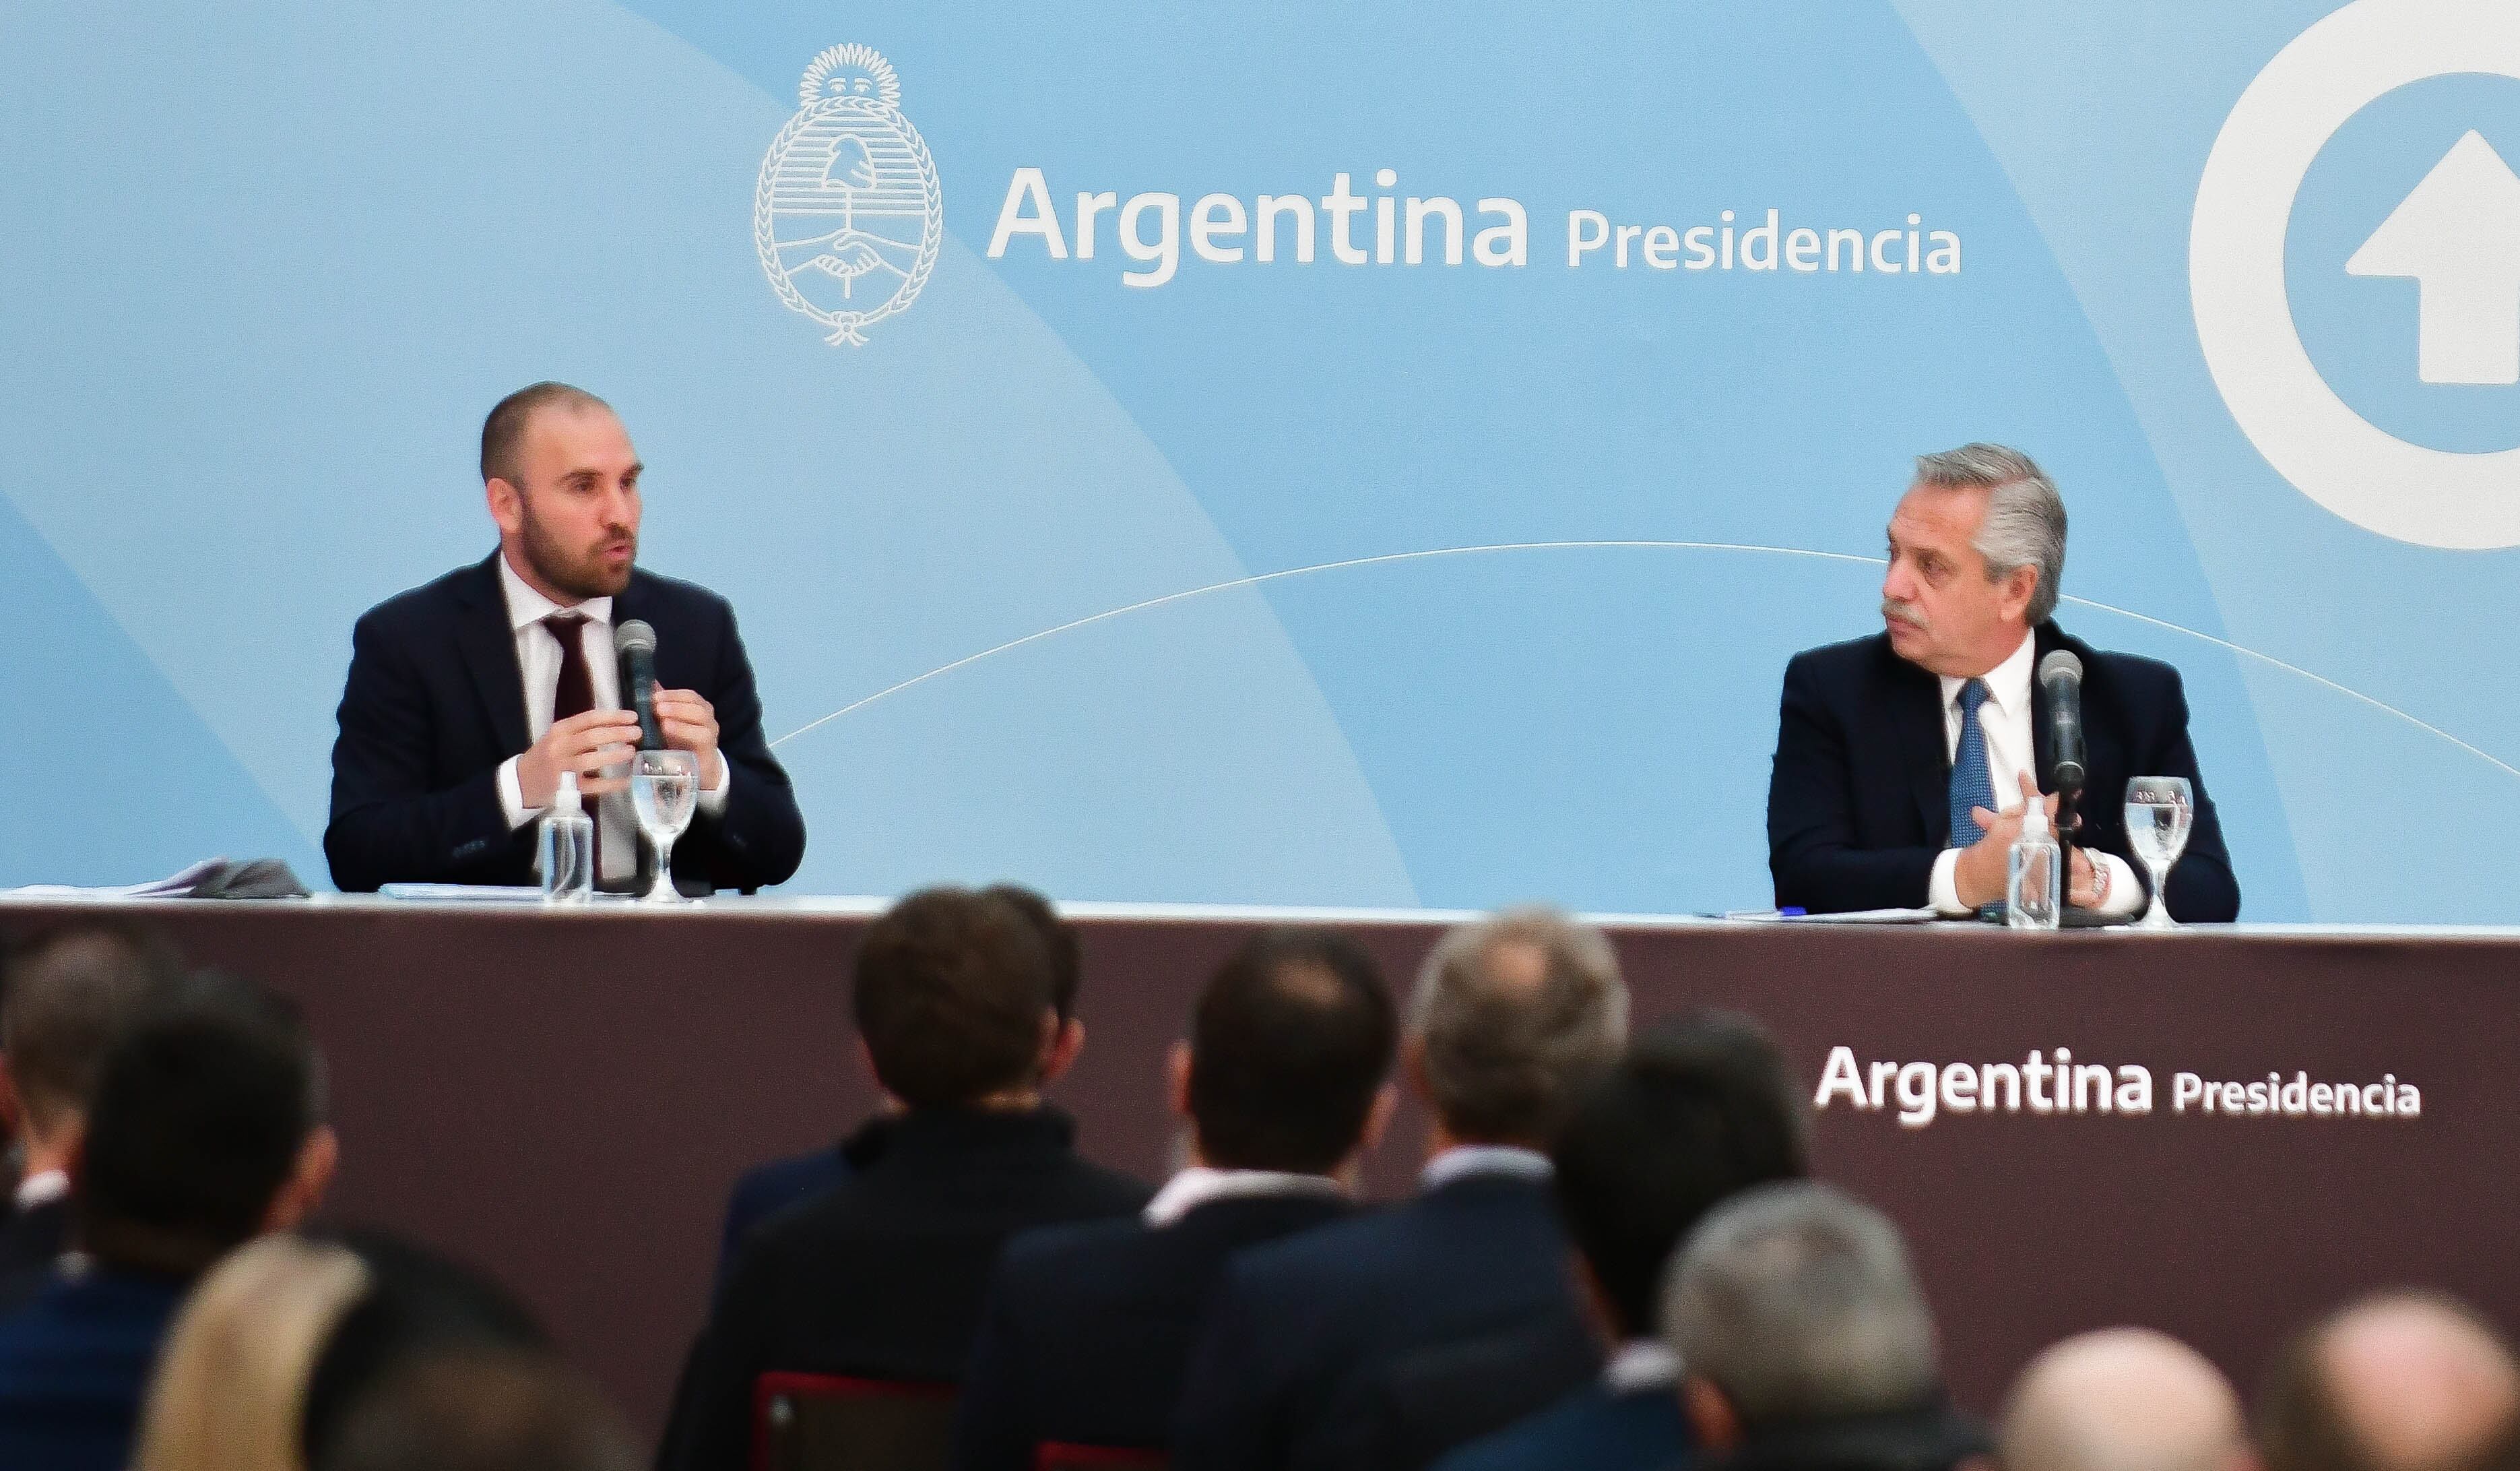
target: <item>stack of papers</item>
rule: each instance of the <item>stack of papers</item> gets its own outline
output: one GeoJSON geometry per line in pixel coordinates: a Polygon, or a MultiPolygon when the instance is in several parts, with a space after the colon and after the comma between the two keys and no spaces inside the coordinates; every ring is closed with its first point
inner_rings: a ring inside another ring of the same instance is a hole
{"type": "Polygon", "coordinates": [[[4,891],[14,896],[60,898],[137,899],[186,897],[206,878],[225,869],[229,863],[223,856],[201,861],[163,879],[128,886],[84,887],[58,885],[32,885],[4,891]]]}

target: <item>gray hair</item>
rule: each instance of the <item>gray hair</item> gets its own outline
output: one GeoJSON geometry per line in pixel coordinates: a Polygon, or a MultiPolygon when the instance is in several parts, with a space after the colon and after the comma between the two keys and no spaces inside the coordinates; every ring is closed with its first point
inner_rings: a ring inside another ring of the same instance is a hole
{"type": "Polygon", "coordinates": [[[1726,1202],[1703,1220],[1668,1272],[1663,1289],[1663,1333],[1688,1373],[1713,1383],[1746,1424],[1755,1426],[1911,1409],[1929,1400],[1938,1382],[1937,1335],[1897,1229],[1881,1213],[1827,1185],[1794,1180],[1758,1187],[1726,1202]]]}
{"type": "Polygon", "coordinates": [[[2066,552],[2067,519],[2061,496],[2053,482],[2024,453],[2006,446],[1975,442],[1948,451],[1916,458],[1916,483],[1939,488],[1979,488],[1989,491],[1987,510],[1972,545],[1986,561],[1990,579],[1999,581],[2024,566],[2037,571],[2037,582],[2025,615],[2032,627],[2048,621],[2057,606],[2066,552]]]}
{"type": "Polygon", "coordinates": [[[1507,910],[1449,932],[1427,957],[1411,999],[1406,1030],[1417,1050],[1429,1101],[1449,1132],[1465,1139],[1546,1144],[1570,1112],[1583,1085],[1615,1062],[1627,1038],[1628,997],[1614,950],[1600,932],[1552,908],[1528,907],[1507,910]]]}

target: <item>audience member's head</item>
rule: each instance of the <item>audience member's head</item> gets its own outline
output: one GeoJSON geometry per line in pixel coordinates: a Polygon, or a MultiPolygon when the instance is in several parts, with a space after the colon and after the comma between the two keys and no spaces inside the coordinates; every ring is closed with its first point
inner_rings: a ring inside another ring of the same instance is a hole
{"type": "Polygon", "coordinates": [[[1618,1065],[1585,1092],[1552,1148],[1556,1200],[1610,1333],[1619,1341],[1654,1334],[1662,1268],[1690,1230],[1717,1204],[1755,1185],[1803,1176],[1807,1168],[1799,1105],[1775,1043],[1757,1024],[1735,1013],[1709,1012],[1640,1034],[1618,1065]]]}
{"type": "Polygon", "coordinates": [[[106,1057],[72,1180],[73,1238],[106,1266],[189,1276],[261,1231],[292,1228],[314,1210],[331,1178],[338,1148],[324,1118],[323,1072],[311,1035],[291,1002],[234,977],[202,976],[186,984],[178,1000],[137,1023],[106,1057]]]}
{"type": "Polygon", "coordinates": [[[1598,932],[1553,910],[1534,907],[1505,911],[1455,930],[1441,940],[1422,968],[1409,1010],[1405,1055],[1411,1080],[1433,1111],[1440,1131],[1436,1142],[1508,1144],[1547,1148],[1583,1086],[1615,1062],[1626,1036],[1628,997],[1611,945],[1598,932]]]}
{"type": "Polygon", "coordinates": [[[1397,1027],[1394,1005],[1372,958],[1353,939],[1326,930],[1273,929],[1256,935],[1237,950],[1209,980],[1194,1008],[1190,1042],[1176,1049],[1173,1066],[1176,1108],[1192,1121],[1197,1159],[1210,1167],[1310,1173],[1341,1173],[1372,1140],[1390,1107],[1385,1081],[1395,1053],[1397,1027]]]}
{"type": "Polygon", "coordinates": [[[551,1353],[551,1344],[533,1315],[499,1284],[437,1254],[389,1235],[363,1231],[344,1234],[340,1241],[364,1263],[370,1284],[358,1303],[334,1328],[313,1367],[303,1394],[302,1437],[307,1463],[320,1465],[371,1393],[412,1365],[433,1356],[494,1351],[551,1353]]]}
{"type": "Polygon", "coordinates": [[[2000,1430],[2000,1458],[2006,1471],[2249,1471],[2254,1463],[2237,1396],[2219,1370],[2197,1351],[2164,1334],[2141,1328],[2114,1328],[2069,1338],[2047,1349],[2023,1370],[2010,1393],[2000,1430]]]}
{"type": "Polygon", "coordinates": [[[155,931],[121,924],[85,922],[44,930],[28,939],[10,956],[0,999],[0,1113],[14,1117],[23,1141],[27,1173],[63,1169],[75,1151],[103,1058],[142,1014],[164,1001],[183,974],[180,955],[155,931]]]}
{"type": "Polygon", "coordinates": [[[399,1368],[354,1408],[335,1444],[311,1463],[314,1471],[644,1471],[648,1464],[631,1430],[606,1399],[580,1375],[547,1355],[516,1351],[478,1350],[427,1356],[399,1368]]]}
{"type": "Polygon", "coordinates": [[[1074,928],[1059,917],[1051,901],[1036,891],[1017,885],[1001,883],[980,891],[983,896],[999,899],[1015,908],[1034,928],[1049,948],[1053,966],[1052,1006],[1060,1028],[1057,1049],[1044,1065],[1042,1082],[1053,1082],[1071,1067],[1084,1046],[1085,1031],[1076,1013],[1082,979],[1081,942],[1074,928]]]}
{"type": "Polygon", "coordinates": [[[2265,1380],[2255,1417],[2260,1450],[2270,1471],[2466,1471],[2507,1440],[2520,1409],[2520,1377],[2507,1345],[2492,1327],[2461,1304],[2436,1294],[2406,1292],[2379,1295],[2347,1307],[2296,1336],[2278,1355],[2265,1380]]]}
{"type": "Polygon", "coordinates": [[[1058,1052],[1061,1029],[1054,1007],[1057,965],[1051,945],[1019,908],[999,897],[956,888],[936,888],[910,895],[869,927],[856,953],[852,998],[855,1018],[877,1080],[895,1099],[912,1110],[1029,1105],[1058,1052]]]}
{"type": "Polygon", "coordinates": [[[1702,1445],[1720,1451],[1747,1437],[1797,1424],[1915,1409],[1936,1402],[1939,1382],[1937,1334],[1898,1231],[1881,1213],[1823,1183],[1790,1182],[1756,1187],[1711,1212],[1687,1244],[1664,1285],[1663,1333],[1684,1366],[1684,1406],[1702,1445]]]}
{"type": "Polygon", "coordinates": [[[238,1250],[203,1277],[169,1329],[151,1383],[136,1442],[135,1471],[302,1471],[300,1426],[311,1371],[324,1342],[369,1287],[369,1273],[359,1258],[341,1247],[274,1234],[238,1250]]]}

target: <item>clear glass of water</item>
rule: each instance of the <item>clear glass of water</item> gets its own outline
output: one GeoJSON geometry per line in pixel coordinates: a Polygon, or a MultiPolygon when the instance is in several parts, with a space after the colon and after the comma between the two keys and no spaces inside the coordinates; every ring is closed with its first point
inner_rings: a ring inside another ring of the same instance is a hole
{"type": "Polygon", "coordinates": [[[2138,927],[2157,931],[2176,927],[2165,906],[2166,876],[2182,852],[2192,824],[2192,790],[2188,779],[2178,777],[2142,776],[2130,779],[2125,800],[2124,815],[2131,848],[2150,872],[2152,896],[2150,904],[2138,927]]]}
{"type": "Polygon", "coordinates": [[[698,788],[698,758],[692,752],[642,750],[632,756],[629,782],[633,809],[638,821],[656,852],[656,876],[645,901],[666,903],[683,901],[673,883],[670,862],[672,846],[687,828],[696,810],[698,788]]]}

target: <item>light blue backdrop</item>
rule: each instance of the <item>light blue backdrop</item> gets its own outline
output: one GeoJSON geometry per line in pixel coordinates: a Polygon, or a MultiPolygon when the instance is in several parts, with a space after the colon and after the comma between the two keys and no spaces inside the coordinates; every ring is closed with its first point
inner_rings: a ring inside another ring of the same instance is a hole
{"type": "MultiPolygon", "coordinates": [[[[2254,919],[2509,920],[2520,803],[2504,626],[2515,553],[2439,551],[2386,539],[2321,510],[2262,460],[2217,395],[2188,307],[2188,225],[2205,158],[2240,90],[2329,3],[2021,8],[1984,0],[1766,5],[1027,6],[467,0],[418,7],[46,3],[8,22],[0,74],[0,670],[16,775],[0,804],[0,883],[136,881],[211,852],[279,854],[316,878],[347,629],[361,609],[489,549],[472,456],[480,413],[510,388],[557,376],[613,400],[651,467],[643,560],[734,599],[812,833],[797,892],[886,893],[933,879],[1023,878],[1067,898],[1468,905],[1544,896],[1593,909],[1695,911],[1766,901],[1763,807],[1778,673],[1794,649],[1873,629],[1881,527],[1913,453],[1983,437],[2031,449],[2063,484],[2074,524],[2064,622],[2092,641],[2177,662],[2254,919]],[[883,52],[941,178],[946,241],[917,301],[845,346],[780,302],[752,248],[754,183],[815,54],[847,41],[883,52]],[[1093,260],[1054,259],[1031,235],[986,254],[1011,179],[1040,168],[1067,227],[1077,192],[1205,194],[1419,194],[1517,200],[1530,220],[1526,264],[1450,266],[1183,260],[1170,282],[1138,289],[1106,212],[1093,260]],[[1964,242],[1958,274],[1615,269],[1606,250],[1567,263],[1569,210],[1643,225],[1756,224],[1776,207],[1788,228],[1947,229],[1964,242]]],[[[2465,452],[2520,444],[2520,389],[2423,385],[2415,376],[2416,283],[2347,276],[2342,263],[2467,129],[2520,156],[2520,82],[2463,75],[2403,88],[2335,135],[2299,195],[2286,264],[2298,324],[2320,370],[2360,414],[2407,438],[2465,452]]]]}

